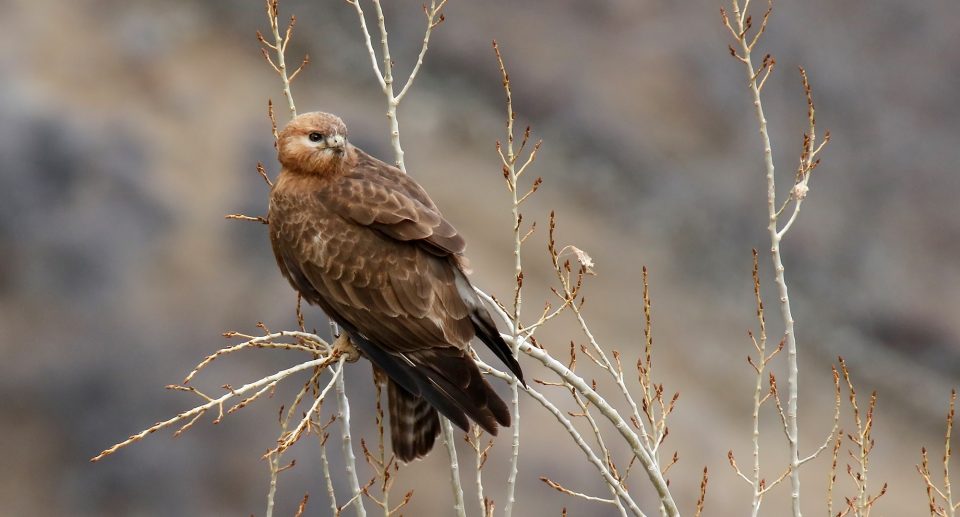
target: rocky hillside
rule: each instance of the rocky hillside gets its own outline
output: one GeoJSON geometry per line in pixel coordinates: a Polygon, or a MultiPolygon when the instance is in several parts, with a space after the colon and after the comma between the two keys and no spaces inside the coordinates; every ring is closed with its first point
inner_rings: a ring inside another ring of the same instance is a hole
{"type": "MultiPolygon", "coordinates": [[[[276,271],[262,225],[224,220],[224,213],[263,214],[267,191],[254,170],[258,160],[277,173],[265,99],[280,99],[279,82],[260,56],[254,32],[267,26],[260,1],[0,1],[0,264],[0,389],[3,393],[0,493],[6,515],[245,515],[262,512],[268,470],[259,457],[275,438],[277,400],[263,401],[213,427],[205,422],[178,440],[158,435],[95,466],[85,461],[105,446],[188,406],[191,399],[162,390],[223,344],[222,331],[293,327],[294,295],[276,271]]],[[[588,280],[585,311],[599,340],[632,359],[642,347],[640,266],[651,268],[658,378],[681,395],[666,448],[681,455],[670,476],[685,509],[695,500],[703,464],[710,467],[709,514],[741,515],[750,494],[725,465],[727,450],[749,451],[751,389],[746,330],[754,327],[749,250],[768,248],[760,147],[740,65],[730,59],[716,1],[450,1],[417,83],[399,112],[408,167],[467,238],[476,283],[506,299],[511,288],[510,214],[494,143],[503,134],[503,97],[490,39],[499,40],[510,70],[520,126],[530,124],[545,143],[534,170],[546,183],[525,209],[525,220],[544,224],[550,209],[559,213],[560,238],[591,253],[598,275],[588,280]]],[[[841,3],[815,0],[778,3],[764,43],[779,62],[765,101],[780,170],[787,179],[798,158],[806,110],[796,66],[805,65],[814,85],[819,125],[834,134],[784,251],[801,345],[801,417],[805,449],[815,448],[832,423],[831,361],[845,355],[863,394],[879,390],[872,483],[892,485],[877,511],[887,515],[920,515],[926,507],[922,483],[913,471],[921,446],[942,444],[942,416],[960,368],[960,175],[960,106],[960,40],[953,1],[841,3]]],[[[287,0],[281,10],[299,17],[290,59],[309,52],[312,62],[293,87],[299,109],[334,111],[346,119],[354,143],[387,160],[390,156],[382,98],[373,78],[354,12],[344,2],[287,0]]],[[[545,411],[526,404],[519,510],[522,516],[609,511],[563,497],[537,480],[542,474],[590,493],[600,493],[598,482],[545,411]]],[[[409,515],[445,515],[444,454],[435,454],[402,472],[397,493],[416,488],[409,515]]],[[[316,516],[324,509],[316,450],[305,444],[296,449],[297,467],[282,477],[278,513],[290,516],[307,490],[316,516]]],[[[421,2],[388,2],[393,55],[401,77],[412,67],[422,36],[421,2]]],[[[211,389],[264,376],[294,359],[284,353],[252,352],[218,364],[201,383],[211,389]]],[[[526,301],[532,316],[552,294],[541,233],[527,247],[526,301]]],[[[358,433],[372,439],[373,403],[368,366],[358,362],[348,370],[358,433]]],[[[827,463],[821,459],[805,469],[806,513],[822,511],[827,463]]],[[[762,422],[770,479],[780,470],[782,434],[772,413],[762,422]]],[[[540,336],[547,347],[563,355],[570,340],[583,341],[570,321],[560,321],[540,336]]],[[[491,460],[488,488],[503,508],[497,482],[506,462],[491,460]]],[[[786,489],[765,500],[771,515],[783,514],[786,489]]],[[[310,310],[307,324],[324,329],[322,313],[310,310]]],[[[768,306],[777,300],[767,281],[768,306]]]]}

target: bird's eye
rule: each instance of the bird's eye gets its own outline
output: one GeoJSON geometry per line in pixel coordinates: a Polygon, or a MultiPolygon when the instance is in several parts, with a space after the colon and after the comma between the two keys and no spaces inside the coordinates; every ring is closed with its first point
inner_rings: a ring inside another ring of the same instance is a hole
{"type": "Polygon", "coordinates": [[[309,140],[313,142],[317,142],[323,139],[323,135],[321,133],[317,132],[313,132],[308,135],[309,140]]]}

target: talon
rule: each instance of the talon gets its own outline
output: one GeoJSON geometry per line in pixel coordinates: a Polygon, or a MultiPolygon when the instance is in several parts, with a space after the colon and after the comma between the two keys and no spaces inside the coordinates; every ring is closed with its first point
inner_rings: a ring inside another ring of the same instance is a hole
{"type": "Polygon", "coordinates": [[[359,349],[352,343],[346,333],[342,333],[337,338],[333,345],[333,351],[334,355],[339,356],[341,355],[346,356],[346,360],[352,363],[357,361],[361,356],[359,349]]]}

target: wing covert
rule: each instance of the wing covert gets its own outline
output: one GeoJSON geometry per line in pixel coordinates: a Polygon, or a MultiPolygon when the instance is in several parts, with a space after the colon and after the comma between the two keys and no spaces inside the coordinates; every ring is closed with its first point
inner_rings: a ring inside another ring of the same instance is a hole
{"type": "Polygon", "coordinates": [[[459,255],[465,250],[465,242],[452,225],[443,218],[439,210],[423,189],[404,173],[358,150],[358,164],[347,173],[335,179],[333,184],[317,193],[320,202],[341,216],[357,224],[370,227],[396,240],[416,243],[432,254],[440,256],[459,255]]]}

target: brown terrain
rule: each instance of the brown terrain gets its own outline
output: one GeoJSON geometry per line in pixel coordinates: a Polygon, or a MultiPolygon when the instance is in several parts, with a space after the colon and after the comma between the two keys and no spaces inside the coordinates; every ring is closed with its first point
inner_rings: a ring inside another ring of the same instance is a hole
{"type": "MultiPolygon", "coordinates": [[[[282,106],[279,82],[260,56],[254,31],[268,29],[261,1],[0,0],[0,355],[0,459],[0,515],[261,515],[269,472],[260,455],[275,443],[277,410],[291,386],[214,426],[206,419],[176,441],[163,432],[94,465],[87,459],[118,440],[190,406],[194,399],[163,389],[224,343],[223,330],[255,333],[258,320],[275,329],[295,327],[294,294],[278,273],[262,225],[223,219],[226,213],[265,214],[267,191],[255,170],[257,160],[278,171],[265,107],[268,96],[282,106]]],[[[730,58],[716,0],[488,1],[451,0],[416,84],[399,111],[407,167],[466,237],[476,284],[506,300],[512,291],[511,216],[494,142],[503,135],[503,94],[490,40],[499,40],[510,71],[519,126],[531,125],[545,144],[529,178],[542,175],[545,184],[523,211],[543,229],[550,209],[558,212],[560,240],[588,251],[598,274],[587,281],[585,313],[598,339],[633,363],[643,346],[640,267],[652,271],[656,379],[681,394],[664,451],[681,453],[669,476],[681,509],[691,514],[704,464],[711,470],[706,515],[735,516],[749,512],[750,490],[727,466],[728,449],[749,464],[753,375],[744,358],[752,350],[745,331],[755,328],[749,250],[759,248],[767,307],[776,307],[768,249],[762,154],[741,65],[730,58]]],[[[784,196],[798,158],[806,110],[796,66],[805,65],[814,87],[819,126],[833,134],[800,217],[783,246],[800,347],[800,421],[802,449],[812,452],[832,426],[831,364],[843,355],[862,396],[879,391],[870,487],[891,484],[874,515],[926,515],[925,487],[914,469],[924,444],[939,462],[948,394],[960,379],[960,102],[960,8],[949,0],[812,2],[779,2],[759,53],[773,52],[779,65],[764,94],[784,196]]],[[[341,1],[288,1],[280,9],[299,18],[289,59],[309,53],[313,61],[293,85],[299,110],[336,111],[351,128],[351,141],[382,159],[392,159],[383,104],[352,8],[341,1]]],[[[607,496],[596,474],[548,413],[524,399],[518,515],[613,515],[612,508],[563,496],[538,480],[542,474],[586,493],[607,496]]],[[[393,498],[416,489],[407,515],[449,515],[446,455],[440,450],[402,470],[393,498]]],[[[292,515],[305,491],[311,493],[309,516],[328,513],[315,441],[307,439],[292,451],[298,465],[281,476],[276,515],[292,515]]],[[[253,350],[213,365],[198,382],[210,390],[263,377],[300,358],[289,353],[253,350]]],[[[420,1],[386,2],[392,49],[401,78],[415,60],[424,28],[420,1]]],[[[525,246],[527,314],[531,320],[552,294],[543,231],[525,246]]],[[[373,393],[369,367],[361,362],[347,367],[356,434],[373,442],[373,393]]],[[[786,461],[783,431],[769,406],[762,419],[764,477],[777,478],[786,461]]],[[[825,455],[802,470],[805,513],[823,513],[830,457],[825,455]]],[[[501,439],[485,472],[487,493],[502,510],[509,441],[501,439]]],[[[566,317],[538,335],[547,348],[563,358],[570,340],[585,341],[566,317]]],[[[789,488],[783,485],[764,500],[764,515],[787,515],[789,488]]],[[[657,514],[652,493],[639,471],[629,478],[645,512],[657,514]]],[[[835,508],[854,488],[841,471],[835,508]]],[[[566,410],[576,407],[558,388],[544,388],[566,410]]],[[[309,309],[307,325],[326,330],[322,313],[309,309]]],[[[528,378],[550,376],[522,357],[528,378]]],[[[783,327],[770,310],[772,337],[783,327]]],[[[468,511],[478,513],[468,482],[468,511]]],[[[331,447],[332,461],[341,466],[339,447],[331,447]]],[[[461,463],[474,461],[461,443],[461,463]]],[[[785,379],[782,357],[773,371],[785,379]]],[[[852,426],[845,401],[843,427],[852,426]]]]}

